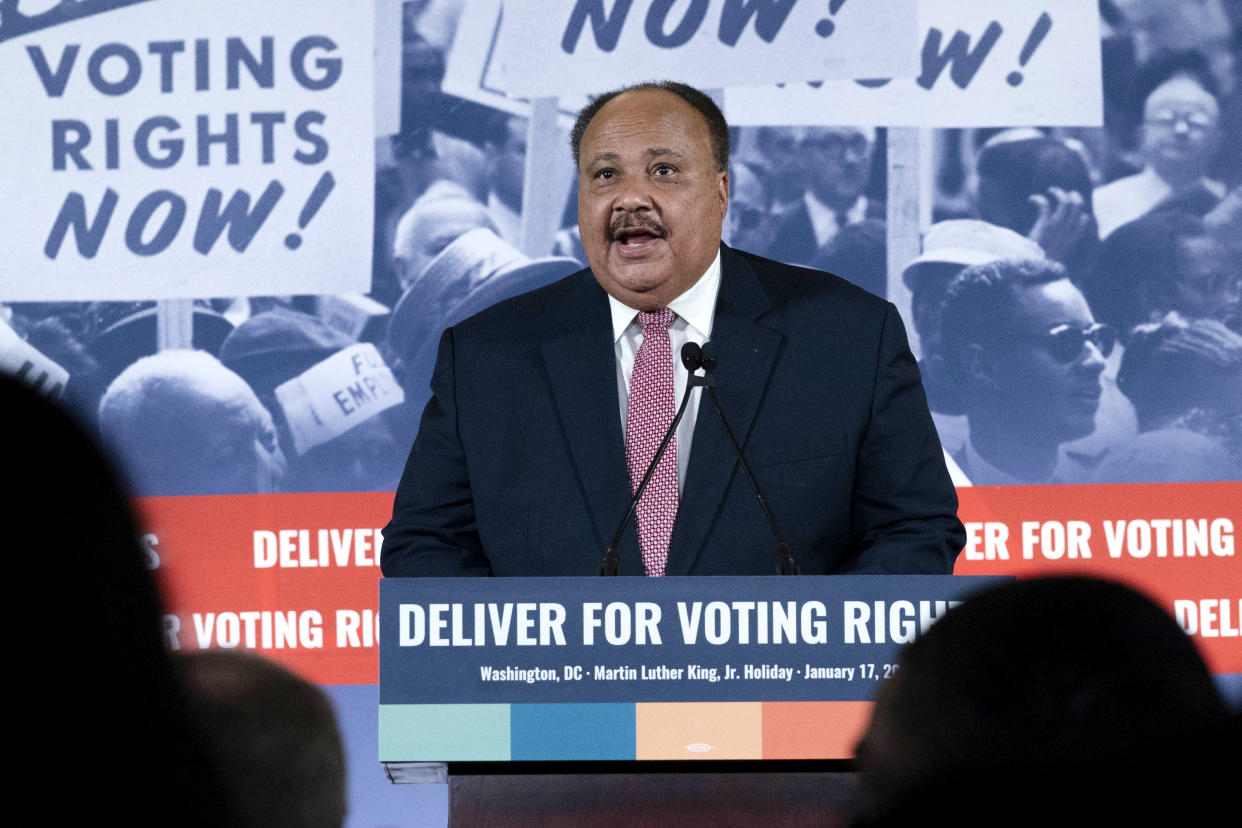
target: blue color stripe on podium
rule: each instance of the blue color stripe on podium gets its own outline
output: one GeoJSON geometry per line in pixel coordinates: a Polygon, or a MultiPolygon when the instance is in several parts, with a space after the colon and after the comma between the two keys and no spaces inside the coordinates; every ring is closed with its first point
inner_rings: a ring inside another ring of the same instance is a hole
{"type": "Polygon", "coordinates": [[[511,706],[510,717],[511,731],[510,740],[512,760],[632,760],[636,758],[635,705],[631,703],[550,704],[515,704],[511,706]]]}

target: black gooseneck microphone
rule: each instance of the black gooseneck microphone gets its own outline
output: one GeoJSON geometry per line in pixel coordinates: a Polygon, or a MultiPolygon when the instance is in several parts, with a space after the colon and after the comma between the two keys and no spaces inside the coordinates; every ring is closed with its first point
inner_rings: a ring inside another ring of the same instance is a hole
{"type": "MultiPolygon", "coordinates": [[[[776,571],[778,575],[800,575],[799,568],[792,556],[789,545],[779,526],[730,426],[719,403],[714,384],[709,382],[705,384],[713,406],[722,424],[762,510],[770,526],[775,542],[775,551],[776,571]]],[[[701,359],[704,370],[709,375],[718,366],[712,342],[704,343],[701,352],[701,359]]]]}
{"type": "Polygon", "coordinates": [[[710,376],[700,376],[695,373],[699,367],[704,367],[702,351],[697,343],[690,341],[684,344],[680,353],[682,362],[689,374],[687,385],[677,412],[644,475],[631,498],[627,509],[601,561],[599,572],[600,576],[617,576],[619,568],[619,555],[617,548],[623,533],[648,483],[663,455],[684,414],[692,391],[697,387],[711,387],[710,376]]]}

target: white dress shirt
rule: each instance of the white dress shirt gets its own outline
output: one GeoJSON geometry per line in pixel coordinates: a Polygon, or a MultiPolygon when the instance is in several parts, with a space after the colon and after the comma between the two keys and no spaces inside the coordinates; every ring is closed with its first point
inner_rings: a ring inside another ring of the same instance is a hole
{"type": "Polygon", "coordinates": [[[998,468],[980,455],[968,439],[958,462],[959,469],[969,481],[969,485],[980,486],[998,486],[1079,483],[1086,482],[1087,470],[1077,461],[1066,453],[1063,445],[1058,448],[1056,465],[1045,479],[1034,480],[1020,479],[998,468]]]}
{"type": "MultiPolygon", "coordinates": [[[[674,405],[679,406],[688,381],[687,372],[680,362],[680,351],[685,343],[691,341],[701,345],[710,338],[721,275],[720,256],[718,251],[715,259],[698,281],[667,306],[677,315],[669,330],[673,368],[675,398],[674,405]]],[[[623,436],[627,417],[629,385],[636,355],[642,341],[642,332],[637,317],[638,312],[609,295],[616,360],[620,418],[623,436]]],[[[692,395],[676,432],[678,490],[683,490],[700,398],[704,392],[700,391],[692,395]]]]}
{"type": "MultiPolygon", "coordinates": [[[[815,237],[817,250],[821,249],[843,228],[837,212],[819,200],[811,191],[807,190],[803,197],[807,212],[815,237]]],[[[856,223],[865,220],[869,201],[861,195],[845,213],[846,224],[856,223]]]]}
{"type": "MultiPolygon", "coordinates": [[[[1093,211],[1097,220],[1099,236],[1103,240],[1119,227],[1143,216],[1174,192],[1173,188],[1161,178],[1150,166],[1136,174],[1116,180],[1095,189],[1093,193],[1093,211]]],[[[1218,197],[1223,197],[1226,189],[1220,183],[1203,177],[1200,182],[1203,186],[1218,197]]]]}

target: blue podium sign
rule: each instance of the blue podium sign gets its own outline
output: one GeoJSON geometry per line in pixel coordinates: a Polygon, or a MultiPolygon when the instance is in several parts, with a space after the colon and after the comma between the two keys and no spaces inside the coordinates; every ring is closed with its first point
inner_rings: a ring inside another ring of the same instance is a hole
{"type": "Polygon", "coordinates": [[[882,681],[896,671],[897,653],[966,595],[999,579],[944,576],[808,576],[796,577],[429,579],[386,579],[381,582],[380,675],[381,759],[388,761],[657,758],[642,750],[644,714],[657,728],[660,721],[720,713],[743,731],[756,724],[746,759],[768,756],[763,723],[783,703],[867,704],[882,681]],[[533,739],[523,741],[522,725],[533,739]]]}

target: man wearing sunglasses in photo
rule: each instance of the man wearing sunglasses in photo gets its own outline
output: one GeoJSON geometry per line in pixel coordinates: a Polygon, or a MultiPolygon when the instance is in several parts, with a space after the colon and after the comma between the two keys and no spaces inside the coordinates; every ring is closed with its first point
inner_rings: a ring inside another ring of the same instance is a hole
{"type": "Polygon", "coordinates": [[[1051,261],[1006,259],[967,268],[949,285],[941,321],[947,380],[969,422],[969,439],[956,459],[974,485],[1030,484],[1076,482],[1090,472],[1062,450],[1062,445],[1092,433],[1103,389],[1101,375],[1116,339],[1112,328],[1096,322],[1086,301],[1060,264],[1051,261]]]}

